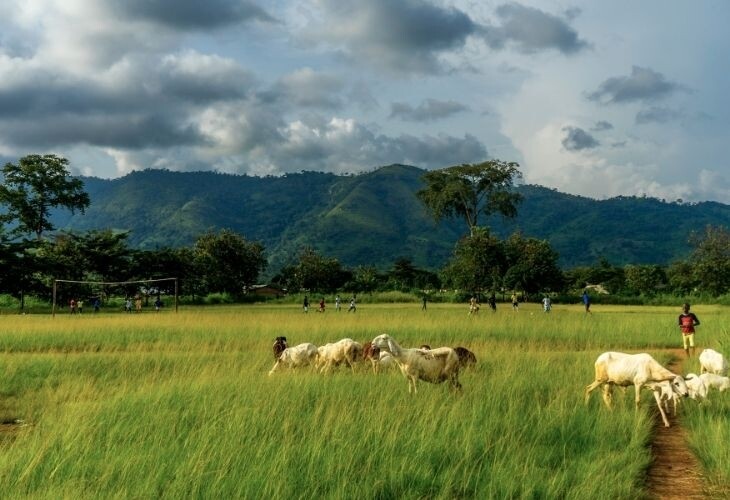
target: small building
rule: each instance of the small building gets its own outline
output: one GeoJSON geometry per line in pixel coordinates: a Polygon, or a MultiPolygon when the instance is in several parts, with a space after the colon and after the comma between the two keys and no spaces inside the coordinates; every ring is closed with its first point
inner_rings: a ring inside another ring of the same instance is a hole
{"type": "Polygon", "coordinates": [[[248,293],[253,294],[264,297],[275,298],[279,298],[287,295],[287,290],[273,285],[263,284],[258,285],[253,285],[248,288],[248,293]]]}

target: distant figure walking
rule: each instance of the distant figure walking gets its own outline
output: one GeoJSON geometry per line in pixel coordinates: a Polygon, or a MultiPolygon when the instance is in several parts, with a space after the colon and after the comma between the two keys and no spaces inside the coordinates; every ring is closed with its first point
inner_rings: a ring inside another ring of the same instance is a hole
{"type": "Polygon", "coordinates": [[[162,306],[162,302],[159,296],[157,298],[154,303],[155,308],[156,312],[159,312],[162,306]]]}
{"type": "Polygon", "coordinates": [[[139,295],[135,297],[135,307],[137,313],[141,312],[142,308],[142,299],[139,295]]]}
{"type": "Polygon", "coordinates": [[[476,297],[472,296],[470,299],[469,304],[469,311],[468,315],[478,314],[479,310],[480,307],[476,297]]]}
{"type": "Polygon", "coordinates": [[[690,357],[690,353],[689,348],[692,347],[692,353],[694,356],[695,350],[695,344],[694,340],[695,326],[699,326],[700,322],[696,315],[690,311],[690,304],[686,302],[683,306],[683,311],[678,318],[678,326],[679,326],[683,336],[683,347],[688,358],[690,357]]]}
{"type": "Polygon", "coordinates": [[[335,307],[337,312],[339,312],[341,308],[341,299],[339,295],[337,295],[335,299],[335,307]]]}
{"type": "Polygon", "coordinates": [[[303,312],[306,313],[308,312],[309,305],[309,301],[307,296],[304,297],[303,306],[303,312]]]}
{"type": "Polygon", "coordinates": [[[125,312],[130,313],[132,312],[132,302],[131,298],[128,297],[125,301],[125,312]]]}
{"type": "Polygon", "coordinates": [[[513,311],[518,311],[519,309],[519,301],[516,292],[512,292],[514,293],[511,296],[511,301],[513,309],[513,311]]]}
{"type": "Polygon", "coordinates": [[[351,312],[356,312],[356,299],[354,295],[353,296],[351,299],[350,304],[348,309],[348,313],[351,312]]]}
{"type": "Polygon", "coordinates": [[[422,310],[427,310],[427,295],[424,294],[422,298],[422,310]]]}
{"type": "Polygon", "coordinates": [[[496,312],[496,297],[494,293],[492,293],[489,298],[488,301],[490,308],[493,312],[496,312]]]}
{"type": "Polygon", "coordinates": [[[588,314],[592,314],[590,310],[591,300],[587,290],[584,290],[582,297],[582,300],[585,308],[585,312],[588,314]]]}
{"type": "Polygon", "coordinates": [[[319,307],[318,312],[323,313],[325,312],[325,301],[323,297],[319,302],[319,307]]]}
{"type": "Polygon", "coordinates": [[[93,301],[94,313],[98,313],[101,305],[100,300],[97,296],[93,301]]]}
{"type": "Polygon", "coordinates": [[[77,305],[78,313],[81,314],[83,310],[83,300],[79,299],[77,302],[77,305]]]}
{"type": "Polygon", "coordinates": [[[551,300],[549,296],[545,295],[543,299],[542,298],[543,308],[545,313],[549,313],[551,310],[551,300]]]}
{"type": "Polygon", "coordinates": [[[76,314],[76,303],[75,299],[71,298],[69,303],[70,309],[70,313],[72,314],[76,314]]]}

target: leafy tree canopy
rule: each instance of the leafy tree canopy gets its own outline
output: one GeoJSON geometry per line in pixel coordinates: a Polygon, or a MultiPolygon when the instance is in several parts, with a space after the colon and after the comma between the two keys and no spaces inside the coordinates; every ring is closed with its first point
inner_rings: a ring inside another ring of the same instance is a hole
{"type": "Polygon", "coordinates": [[[50,208],[65,207],[73,212],[77,209],[83,212],[90,204],[89,196],[83,189],[83,183],[78,179],[71,178],[67,168],[68,159],[52,155],[29,155],[21,158],[17,165],[9,162],[2,169],[4,183],[0,188],[0,203],[7,205],[7,213],[3,214],[0,220],[7,222],[17,221],[17,233],[35,234],[39,241],[44,231],[52,231],[54,227],[50,220],[50,208]]]}
{"type": "Polygon", "coordinates": [[[499,214],[509,218],[517,216],[517,206],[522,199],[521,195],[513,190],[515,180],[522,177],[516,162],[505,162],[496,159],[477,164],[465,164],[428,172],[421,177],[427,185],[416,194],[437,222],[444,218],[463,217],[467,224],[472,235],[478,224],[479,213],[486,215],[499,214]]]}

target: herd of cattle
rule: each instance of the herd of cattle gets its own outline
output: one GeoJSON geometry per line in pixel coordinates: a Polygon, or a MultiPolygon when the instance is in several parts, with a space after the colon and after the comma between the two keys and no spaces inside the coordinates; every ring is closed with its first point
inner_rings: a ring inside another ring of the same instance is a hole
{"type": "Polygon", "coordinates": [[[635,405],[639,407],[641,387],[645,387],[652,391],[665,426],[670,427],[666,414],[669,410],[669,403],[673,402],[673,410],[676,415],[677,405],[684,396],[700,401],[707,399],[708,389],[715,389],[721,392],[730,389],[730,380],[728,376],[728,363],[722,354],[711,349],[705,349],[700,355],[701,375],[690,373],[685,376],[678,375],[662,366],[648,354],[628,354],[616,352],[605,352],[598,357],[595,363],[595,380],[585,388],[585,400],[587,404],[592,390],[602,386],[604,403],[611,408],[613,386],[627,387],[631,385],[635,386],[635,405]]]}
{"type": "MultiPolygon", "coordinates": [[[[464,347],[441,347],[432,349],[427,344],[417,348],[402,348],[389,334],[382,334],[363,344],[347,338],[318,347],[310,343],[303,343],[292,347],[288,346],[286,337],[277,337],[273,345],[275,363],[269,375],[283,367],[292,368],[312,366],[321,373],[326,373],[340,365],[347,365],[354,373],[357,362],[370,362],[374,373],[397,366],[408,381],[409,392],[417,392],[416,384],[418,380],[436,383],[448,381],[454,389],[460,389],[459,370],[476,363],[476,355],[464,347]]],[[[598,357],[594,365],[596,378],[585,389],[585,402],[588,403],[591,392],[597,388],[602,387],[604,403],[610,408],[612,401],[612,392],[614,385],[625,388],[631,385],[635,386],[635,401],[637,408],[640,402],[640,390],[645,387],[652,391],[665,426],[670,425],[666,415],[671,401],[675,415],[680,398],[687,397],[700,401],[707,399],[709,389],[715,389],[721,392],[730,389],[730,380],[728,376],[728,363],[722,354],[711,349],[706,349],[700,354],[701,374],[678,375],[664,367],[648,354],[628,354],[617,352],[605,352],[598,357]]]]}
{"type": "Polygon", "coordinates": [[[354,373],[356,362],[370,362],[374,373],[384,370],[397,367],[408,380],[409,392],[417,392],[416,384],[419,379],[433,383],[448,381],[454,389],[460,389],[461,385],[458,378],[460,370],[476,363],[476,357],[473,352],[463,347],[441,347],[433,349],[427,345],[416,348],[402,348],[389,334],[380,334],[370,342],[360,343],[348,338],[318,347],[310,343],[303,343],[292,347],[288,346],[286,337],[277,337],[273,345],[275,364],[269,372],[269,376],[282,367],[293,368],[313,365],[320,373],[325,373],[342,364],[347,365],[354,373]]]}

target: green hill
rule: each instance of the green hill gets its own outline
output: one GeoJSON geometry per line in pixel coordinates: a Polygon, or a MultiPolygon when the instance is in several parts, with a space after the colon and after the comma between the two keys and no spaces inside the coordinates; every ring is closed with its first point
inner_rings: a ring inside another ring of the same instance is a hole
{"type": "MultiPolygon", "coordinates": [[[[388,268],[397,257],[410,257],[418,267],[438,268],[448,259],[458,238],[467,231],[462,220],[445,221],[436,226],[416,197],[424,170],[412,166],[390,165],[363,174],[342,176],[316,172],[304,172],[277,177],[253,177],[204,172],[174,172],[162,170],[146,170],[111,180],[84,178],[85,187],[91,198],[91,205],[84,215],[58,212],[53,219],[59,229],[83,231],[108,228],[131,231],[129,241],[134,246],[146,249],[190,245],[204,231],[228,228],[265,244],[272,270],[292,261],[303,246],[311,246],[325,255],[335,257],[348,266],[371,264],[388,268]]],[[[598,200],[566,194],[539,186],[525,185],[518,188],[524,197],[517,218],[508,221],[497,216],[484,222],[499,236],[504,237],[519,229],[524,235],[548,240],[559,253],[565,267],[595,263],[600,256],[617,265],[628,263],[668,263],[689,253],[688,238],[693,230],[701,231],[706,224],[730,226],[730,206],[717,203],[677,204],[649,198],[626,197],[598,200]]]]}

